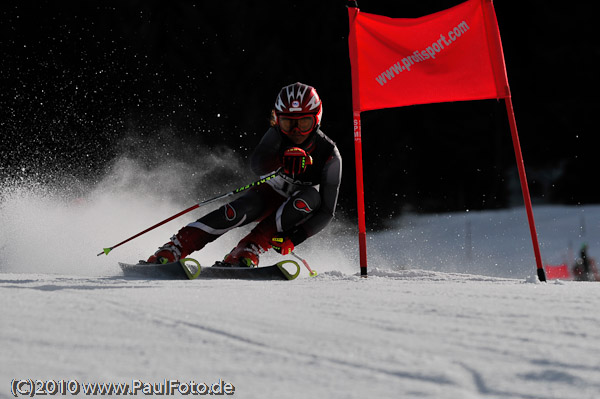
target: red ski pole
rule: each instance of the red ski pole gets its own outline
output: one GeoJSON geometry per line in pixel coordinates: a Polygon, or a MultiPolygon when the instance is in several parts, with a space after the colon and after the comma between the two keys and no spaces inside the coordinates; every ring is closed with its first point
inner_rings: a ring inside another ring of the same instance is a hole
{"type": "Polygon", "coordinates": [[[203,201],[188,208],[166,219],[119,243],[107,248],[103,248],[103,251],[96,255],[98,256],[104,254],[108,255],[112,250],[144,234],[154,229],[199,207],[236,194],[264,183],[278,175],[279,171],[278,171],[247,185],[243,186],[225,194],[203,201]]]}
{"type": "Polygon", "coordinates": [[[302,262],[309,272],[309,276],[311,277],[315,277],[317,275],[317,271],[311,269],[306,260],[297,255],[292,251],[291,254],[299,260],[302,261],[302,262]]]}

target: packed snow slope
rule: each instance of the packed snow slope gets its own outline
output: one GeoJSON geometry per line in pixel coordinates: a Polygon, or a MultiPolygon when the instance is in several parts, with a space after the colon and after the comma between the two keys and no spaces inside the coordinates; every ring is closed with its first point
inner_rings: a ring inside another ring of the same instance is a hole
{"type": "MultiPolygon", "coordinates": [[[[201,211],[170,223],[99,258],[96,253],[193,204],[167,201],[145,193],[125,189],[97,190],[74,200],[37,187],[5,189],[0,208],[2,227],[0,235],[0,348],[0,398],[13,397],[11,391],[17,384],[25,396],[28,383],[12,383],[13,379],[67,381],[82,384],[77,395],[83,397],[88,383],[121,383],[160,390],[165,381],[178,380],[181,385],[173,391],[176,397],[194,382],[193,391],[226,386],[230,396],[242,398],[578,398],[599,398],[600,386],[600,284],[569,281],[536,282],[535,262],[524,209],[422,216],[408,215],[392,223],[387,231],[369,234],[369,278],[359,278],[355,231],[339,220],[319,236],[296,249],[320,275],[311,279],[305,269],[297,280],[282,282],[219,280],[173,281],[123,278],[116,262],[145,258],[182,225],[200,216],[201,211]]],[[[600,207],[534,207],[544,262],[557,264],[569,259],[584,240],[589,244],[591,257],[600,249],[600,207]]],[[[220,258],[231,249],[243,231],[226,236],[195,255],[204,265],[220,258]]],[[[263,258],[265,265],[278,257],[273,254],[263,258]]],[[[111,187],[132,187],[128,182],[111,187]]]]}

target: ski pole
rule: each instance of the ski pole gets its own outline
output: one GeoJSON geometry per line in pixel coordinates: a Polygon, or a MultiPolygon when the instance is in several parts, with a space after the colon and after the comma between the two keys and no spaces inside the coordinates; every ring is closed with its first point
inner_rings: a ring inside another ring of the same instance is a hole
{"type": "Polygon", "coordinates": [[[309,276],[311,277],[315,277],[317,275],[317,271],[316,270],[312,270],[305,259],[302,258],[292,251],[291,254],[295,257],[302,262],[309,272],[309,276]]]}
{"type": "Polygon", "coordinates": [[[133,236],[111,247],[103,249],[97,256],[104,254],[108,255],[110,251],[152,230],[174,219],[202,206],[216,201],[239,193],[264,183],[273,178],[279,174],[279,170],[261,179],[244,186],[238,188],[232,191],[207,200],[200,202],[156,224],[133,236]]]}

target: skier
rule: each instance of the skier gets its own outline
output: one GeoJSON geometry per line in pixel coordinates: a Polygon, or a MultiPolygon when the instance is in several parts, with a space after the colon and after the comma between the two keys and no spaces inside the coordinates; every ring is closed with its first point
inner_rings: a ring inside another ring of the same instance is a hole
{"type": "Polygon", "coordinates": [[[587,243],[583,243],[580,252],[580,257],[576,261],[573,267],[573,274],[576,280],[581,281],[600,281],[600,276],[597,269],[595,259],[590,257],[587,252],[588,248],[587,243]]]}
{"type": "Polygon", "coordinates": [[[226,204],[184,227],[154,254],[147,259],[148,263],[165,263],[177,261],[200,249],[232,229],[257,221],[258,223],[219,264],[254,267],[258,266],[260,255],[271,248],[284,255],[291,253],[295,247],[327,226],[334,216],[341,177],[341,157],[335,143],[320,130],[322,104],[315,88],[298,82],[282,88],[276,99],[272,116],[271,126],[262,138],[251,157],[251,170],[262,177],[279,170],[280,174],[264,183],[252,188],[236,200],[226,204]]]}

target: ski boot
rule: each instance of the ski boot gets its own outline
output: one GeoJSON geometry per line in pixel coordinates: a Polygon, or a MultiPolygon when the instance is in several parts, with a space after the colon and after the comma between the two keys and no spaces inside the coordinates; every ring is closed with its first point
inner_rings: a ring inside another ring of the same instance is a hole
{"type": "Polygon", "coordinates": [[[260,247],[255,244],[251,243],[239,243],[229,254],[225,256],[223,262],[219,262],[221,267],[225,263],[233,266],[242,267],[257,267],[259,263],[259,254],[264,252],[260,247]]]}
{"type": "Polygon", "coordinates": [[[189,254],[201,249],[208,243],[213,241],[219,236],[210,234],[198,228],[189,226],[185,226],[175,235],[171,237],[171,240],[158,249],[156,253],[148,258],[147,263],[157,263],[161,264],[175,262],[188,256],[189,254]]]}
{"type": "Polygon", "coordinates": [[[182,258],[182,250],[171,241],[169,242],[165,244],[156,251],[155,254],[151,255],[145,263],[159,264],[163,264],[175,262],[182,258]]]}

